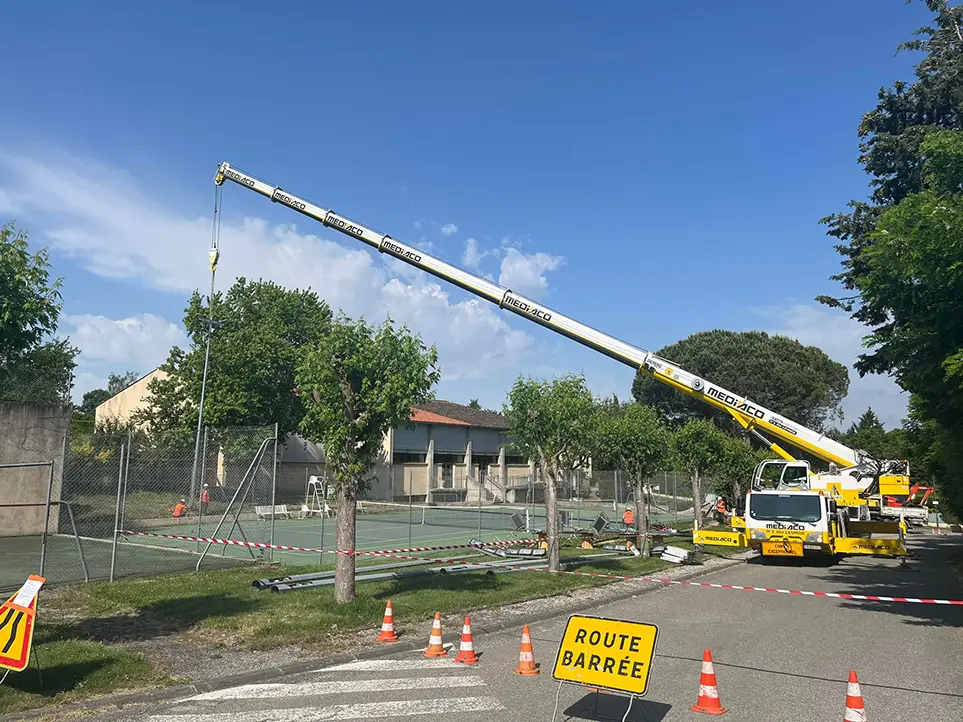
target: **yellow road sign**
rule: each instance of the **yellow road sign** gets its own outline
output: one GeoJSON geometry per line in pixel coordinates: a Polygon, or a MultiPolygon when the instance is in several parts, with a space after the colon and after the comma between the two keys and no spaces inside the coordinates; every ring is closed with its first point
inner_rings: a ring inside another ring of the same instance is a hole
{"type": "Polygon", "coordinates": [[[30,575],[19,591],[8,599],[0,608],[0,667],[19,672],[26,668],[29,658],[36,614],[36,602],[39,591],[45,580],[43,576],[30,575]]]}
{"type": "Polygon", "coordinates": [[[557,680],[628,693],[641,696],[645,694],[658,635],[658,626],[651,624],[572,614],[567,623],[554,665],[553,678],[557,680]]]}

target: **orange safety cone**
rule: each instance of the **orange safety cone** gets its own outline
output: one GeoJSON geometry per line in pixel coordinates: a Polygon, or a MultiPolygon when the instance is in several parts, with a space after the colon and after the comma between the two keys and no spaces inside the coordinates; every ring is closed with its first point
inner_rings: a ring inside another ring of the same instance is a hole
{"type": "Polygon", "coordinates": [[[394,642],[398,641],[394,628],[392,606],[391,600],[388,600],[386,606],[381,629],[376,641],[385,642],[394,642]]]}
{"type": "Polygon", "coordinates": [[[518,667],[516,669],[514,673],[524,675],[534,675],[539,674],[540,670],[538,669],[534,659],[534,654],[530,632],[528,625],[524,625],[522,633],[522,637],[518,667]]]}
{"type": "Polygon", "coordinates": [[[434,618],[428,645],[424,652],[424,656],[429,657],[436,657],[447,656],[448,652],[443,646],[442,642],[441,619],[440,612],[436,612],[434,618]]]}
{"type": "Polygon", "coordinates": [[[856,672],[851,670],[849,675],[844,722],[866,722],[867,718],[856,672]]]}
{"type": "Polygon", "coordinates": [[[470,618],[466,617],[463,629],[460,649],[454,661],[458,663],[473,664],[478,663],[479,659],[474,650],[471,628],[470,618]]]}
{"type": "Polygon", "coordinates": [[[717,715],[725,714],[728,710],[721,706],[710,650],[705,649],[703,657],[698,698],[696,704],[690,707],[691,711],[717,715]]]}

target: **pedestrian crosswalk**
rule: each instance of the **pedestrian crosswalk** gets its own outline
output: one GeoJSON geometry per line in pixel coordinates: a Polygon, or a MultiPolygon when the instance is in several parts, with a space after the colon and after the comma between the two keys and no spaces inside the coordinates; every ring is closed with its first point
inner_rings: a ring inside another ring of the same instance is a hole
{"type": "Polygon", "coordinates": [[[364,719],[370,721],[410,716],[449,716],[505,710],[504,705],[492,694],[484,681],[470,669],[453,664],[450,659],[405,659],[358,661],[316,670],[301,676],[295,681],[243,685],[199,694],[178,701],[163,712],[150,715],[145,722],[320,722],[364,719]]]}

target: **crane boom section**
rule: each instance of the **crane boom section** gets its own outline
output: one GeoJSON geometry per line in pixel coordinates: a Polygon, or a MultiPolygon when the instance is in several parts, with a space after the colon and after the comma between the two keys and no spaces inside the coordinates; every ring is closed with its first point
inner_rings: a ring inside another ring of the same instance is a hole
{"type": "MultiPolygon", "coordinates": [[[[528,298],[442,261],[395,239],[244,173],[223,162],[214,177],[217,184],[230,180],[358,240],[383,253],[396,258],[525,318],[597,351],[637,370],[641,369],[659,381],[730,414],[747,430],[763,430],[779,439],[811,453],[822,460],[846,467],[861,463],[860,455],[854,450],[816,431],[810,429],[691,373],[652,353],[635,347],[570,318],[528,298]]],[[[772,445],[781,456],[789,456],[782,449],[772,445]]]]}

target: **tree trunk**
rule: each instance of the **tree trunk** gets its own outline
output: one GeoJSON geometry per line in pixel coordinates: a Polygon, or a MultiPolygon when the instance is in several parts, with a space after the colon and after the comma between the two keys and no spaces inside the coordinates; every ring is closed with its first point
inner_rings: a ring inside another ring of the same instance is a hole
{"type": "Polygon", "coordinates": [[[702,526],[702,500],[700,475],[697,470],[692,473],[691,481],[692,485],[693,505],[694,529],[699,530],[702,526]]]}
{"type": "Polygon", "coordinates": [[[648,539],[647,535],[648,527],[648,521],[647,517],[648,509],[648,505],[644,496],[643,485],[643,477],[641,473],[637,473],[634,482],[634,487],[633,491],[635,499],[635,525],[637,533],[637,537],[636,544],[643,558],[648,557],[648,539]]]}
{"type": "Polygon", "coordinates": [[[558,514],[557,481],[559,474],[558,470],[551,467],[546,467],[546,509],[547,521],[546,528],[548,547],[549,571],[560,571],[560,553],[558,533],[558,514]]]}
{"type": "MultiPolygon", "coordinates": [[[[354,552],[356,537],[357,479],[346,479],[339,486],[338,496],[337,529],[337,550],[354,552]]],[[[344,554],[338,553],[336,557],[335,584],[335,601],[340,604],[355,601],[355,578],[356,558],[354,554],[344,554]]]]}

